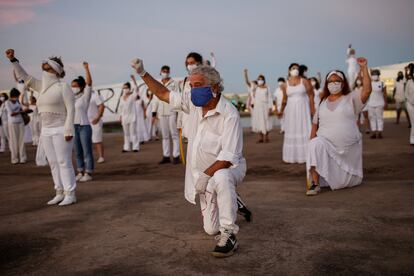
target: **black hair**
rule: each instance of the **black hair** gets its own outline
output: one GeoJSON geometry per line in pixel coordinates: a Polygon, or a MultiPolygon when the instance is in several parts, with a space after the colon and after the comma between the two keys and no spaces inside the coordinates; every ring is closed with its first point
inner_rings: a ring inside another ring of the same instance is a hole
{"type": "Polygon", "coordinates": [[[404,75],[402,71],[399,71],[397,75],[397,77],[396,81],[398,81],[403,80],[404,76],[404,75]]]}
{"type": "Polygon", "coordinates": [[[202,55],[198,54],[200,53],[193,52],[191,52],[187,55],[186,60],[190,58],[193,58],[197,63],[201,64],[203,63],[203,59],[202,55]]]}
{"type": "Polygon", "coordinates": [[[161,67],[161,71],[168,70],[166,71],[170,71],[170,67],[168,65],[164,65],[161,67]]]}
{"type": "Polygon", "coordinates": [[[414,70],[414,63],[409,63],[411,64],[407,64],[409,65],[407,66],[409,70],[409,74],[407,75],[407,79],[408,77],[413,78],[414,70]]]}
{"type": "Polygon", "coordinates": [[[264,75],[260,74],[257,79],[263,79],[264,83],[266,83],[266,79],[264,75]]]}
{"type": "Polygon", "coordinates": [[[285,79],[283,77],[279,77],[281,78],[278,78],[278,82],[285,82],[285,79]]]}
{"type": "Polygon", "coordinates": [[[64,78],[65,76],[65,71],[63,70],[64,66],[64,65],[62,61],[61,57],[53,56],[51,57],[49,57],[49,59],[54,61],[58,63],[62,68],[62,72],[59,76],[60,78],[64,78]]]}
{"type": "Polygon", "coordinates": [[[299,67],[299,64],[297,63],[292,63],[290,64],[288,69],[291,70],[291,68],[295,66],[299,67]]]}
{"type": "Polygon", "coordinates": [[[10,91],[10,98],[18,98],[20,94],[20,91],[18,89],[14,88],[13,87],[10,91]]]}
{"type": "Polygon", "coordinates": [[[131,86],[130,82],[126,82],[125,84],[124,82],[124,87],[125,85],[129,88],[131,88],[131,86]]]}
{"type": "Polygon", "coordinates": [[[305,65],[303,64],[299,66],[299,76],[304,77],[304,73],[308,71],[308,67],[305,65]]]}
{"type": "Polygon", "coordinates": [[[79,77],[75,79],[71,82],[76,82],[79,86],[82,91],[86,86],[86,82],[85,79],[81,76],[77,76],[79,77]]]}
{"type": "Polygon", "coordinates": [[[0,96],[3,96],[5,99],[6,102],[9,98],[9,97],[6,93],[1,93],[0,96]]]}
{"type": "Polygon", "coordinates": [[[376,69],[372,69],[371,71],[371,75],[381,75],[380,70],[376,69]]]}
{"type": "Polygon", "coordinates": [[[315,87],[315,89],[319,90],[320,88],[320,84],[317,78],[313,77],[309,79],[311,80],[310,81],[314,80],[316,82],[315,87]]]}

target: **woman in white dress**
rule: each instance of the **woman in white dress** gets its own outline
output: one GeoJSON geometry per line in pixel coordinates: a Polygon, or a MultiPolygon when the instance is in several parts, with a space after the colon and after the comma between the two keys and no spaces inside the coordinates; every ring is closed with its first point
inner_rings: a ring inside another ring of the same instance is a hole
{"type": "Polygon", "coordinates": [[[414,64],[410,63],[407,68],[406,75],[406,80],[407,78],[405,90],[406,103],[406,107],[409,114],[410,124],[411,124],[410,137],[410,144],[414,146],[414,64]]]}
{"type": "Polygon", "coordinates": [[[309,173],[311,185],[305,194],[309,195],[316,195],[321,191],[320,187],[329,187],[333,190],[360,185],[363,177],[362,158],[362,136],[356,123],[358,116],[369,97],[371,92],[371,82],[367,65],[367,60],[364,58],[358,58],[358,63],[360,67],[363,78],[363,87],[362,91],[357,90],[351,91],[344,73],[340,71],[332,71],[327,75],[322,97],[318,110],[313,119],[311,138],[307,160],[307,170],[309,173]]]}
{"type": "Polygon", "coordinates": [[[406,108],[405,87],[406,81],[404,77],[403,71],[399,71],[395,82],[395,85],[393,93],[393,98],[395,102],[397,115],[396,118],[396,124],[399,124],[401,112],[403,111],[405,112],[408,123],[410,122],[408,112],[406,108]]]}
{"type": "Polygon", "coordinates": [[[123,153],[131,151],[131,143],[132,145],[132,149],[135,153],[139,151],[139,142],[137,134],[136,123],[136,98],[137,96],[134,90],[131,89],[131,84],[128,82],[123,85],[122,94],[120,102],[121,117],[120,118],[124,134],[124,138],[123,153]]]}
{"type": "Polygon", "coordinates": [[[316,111],[318,106],[319,106],[321,94],[322,93],[322,89],[320,88],[320,84],[317,78],[316,77],[312,77],[311,79],[310,77],[310,82],[314,91],[314,103],[315,109],[316,111]]]}
{"type": "Polygon", "coordinates": [[[136,81],[135,76],[131,75],[131,78],[135,86],[134,88],[136,97],[136,101],[135,105],[136,109],[136,127],[138,140],[140,144],[142,144],[150,140],[150,136],[148,130],[146,120],[146,105],[144,99],[139,91],[138,85],[136,81]]]}
{"type": "Polygon", "coordinates": [[[259,133],[259,138],[258,143],[268,143],[269,141],[268,134],[272,127],[271,119],[269,115],[272,113],[273,103],[272,96],[266,83],[264,75],[259,75],[257,79],[257,87],[253,86],[250,82],[248,76],[248,72],[246,68],[245,73],[245,80],[247,85],[252,88],[253,104],[253,119],[254,117],[252,128],[253,132],[259,133]]]}
{"type": "Polygon", "coordinates": [[[273,95],[275,110],[276,116],[278,117],[280,124],[280,133],[283,133],[284,131],[284,119],[282,111],[283,93],[282,87],[286,84],[286,82],[284,78],[279,78],[278,81],[278,86],[275,91],[273,95]]]}
{"type": "Polygon", "coordinates": [[[372,82],[371,84],[372,88],[372,92],[370,96],[367,104],[368,108],[368,113],[370,124],[371,130],[372,132],[371,139],[375,139],[377,138],[381,139],[383,138],[382,134],[384,126],[384,120],[383,116],[384,110],[387,106],[387,96],[386,87],[384,83],[380,79],[380,72],[377,68],[371,71],[372,82]]]}
{"type": "Polygon", "coordinates": [[[314,96],[313,89],[309,81],[299,76],[299,66],[296,62],[289,66],[289,78],[285,86],[282,88],[284,96],[282,104],[282,113],[284,117],[284,130],[283,157],[283,161],[287,163],[305,163],[306,159],[311,127],[311,117],[314,113],[315,108],[314,103],[314,96]]]}
{"type": "Polygon", "coordinates": [[[32,142],[33,146],[37,146],[39,142],[40,134],[41,129],[40,124],[38,109],[36,105],[37,100],[36,99],[33,95],[33,91],[31,91],[30,98],[30,102],[29,109],[33,112],[29,114],[30,118],[30,122],[29,123],[31,131],[32,137],[32,142]]]}

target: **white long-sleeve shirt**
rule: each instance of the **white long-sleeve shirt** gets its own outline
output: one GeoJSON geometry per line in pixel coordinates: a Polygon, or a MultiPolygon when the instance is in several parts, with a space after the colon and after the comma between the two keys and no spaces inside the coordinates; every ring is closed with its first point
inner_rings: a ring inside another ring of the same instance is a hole
{"type": "Polygon", "coordinates": [[[91,98],[92,90],[91,86],[86,86],[84,89],[83,93],[79,94],[80,95],[75,95],[75,111],[74,124],[84,125],[88,125],[90,124],[88,116],[88,110],[91,98]]]}
{"type": "Polygon", "coordinates": [[[42,119],[42,127],[46,127],[51,126],[55,127],[59,126],[63,126],[65,136],[74,136],[74,120],[75,110],[74,105],[75,101],[73,92],[69,85],[56,77],[46,80],[45,78],[41,81],[27,74],[19,62],[13,62],[12,64],[18,79],[23,79],[27,87],[31,88],[39,93],[39,96],[37,100],[37,106],[42,119]]]}
{"type": "MultiPolygon", "coordinates": [[[[164,102],[160,100],[154,94],[152,108],[152,112],[156,112],[157,113],[157,117],[162,116],[168,116],[172,114],[171,112],[171,108],[169,104],[164,102]]],[[[164,86],[170,91],[177,91],[178,89],[177,84],[178,86],[177,82],[172,79],[170,79],[164,86]]]]}
{"type": "Polygon", "coordinates": [[[17,100],[14,104],[12,101],[8,100],[5,103],[7,111],[8,117],[8,123],[15,124],[23,123],[23,119],[21,115],[20,114],[13,116],[11,115],[14,113],[20,112],[22,108],[20,104],[17,100]]]}
{"type": "Polygon", "coordinates": [[[133,90],[133,94],[132,92],[125,100],[124,95],[121,97],[120,106],[122,122],[122,124],[135,123],[136,121],[136,111],[135,104],[137,96],[136,92],[137,91],[133,90]]]}
{"type": "Polygon", "coordinates": [[[185,179],[185,198],[190,202],[195,204],[195,190],[194,186],[200,174],[213,164],[216,160],[231,162],[233,167],[245,162],[242,154],[243,142],[243,134],[238,111],[228,100],[221,96],[216,108],[208,111],[204,117],[202,115],[202,108],[194,106],[190,99],[190,93],[180,93],[175,91],[170,93],[169,102],[173,110],[177,111],[181,110],[188,115],[188,140],[187,159],[185,179]]]}

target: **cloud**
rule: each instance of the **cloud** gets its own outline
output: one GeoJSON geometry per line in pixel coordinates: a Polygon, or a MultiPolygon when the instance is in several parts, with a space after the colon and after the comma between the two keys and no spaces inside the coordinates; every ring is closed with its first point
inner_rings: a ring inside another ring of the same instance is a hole
{"type": "Polygon", "coordinates": [[[20,1],[12,0],[0,0],[0,28],[6,28],[18,24],[31,21],[35,19],[37,15],[33,8],[38,6],[48,4],[54,0],[18,0],[20,1]]]}

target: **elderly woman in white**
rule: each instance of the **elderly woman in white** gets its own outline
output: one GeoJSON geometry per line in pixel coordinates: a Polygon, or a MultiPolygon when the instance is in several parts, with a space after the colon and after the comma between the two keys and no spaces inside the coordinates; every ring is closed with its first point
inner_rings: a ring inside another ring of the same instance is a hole
{"type": "Polygon", "coordinates": [[[239,114],[235,108],[228,100],[221,96],[222,88],[220,74],[210,66],[201,65],[191,71],[189,78],[191,92],[183,94],[175,91],[170,91],[161,83],[157,81],[144,70],[142,60],[136,59],[131,63],[149,88],[162,101],[169,102],[173,109],[182,110],[188,114],[189,119],[188,144],[185,183],[185,196],[188,201],[195,204],[195,196],[199,194],[205,232],[211,235],[220,233],[218,244],[211,254],[216,257],[226,257],[232,255],[237,248],[236,235],[239,229],[236,223],[239,202],[236,191],[237,185],[241,183],[245,175],[246,169],[246,162],[242,155],[243,137],[239,114]]]}
{"type": "Polygon", "coordinates": [[[39,92],[39,96],[37,101],[37,105],[41,120],[42,127],[41,132],[40,143],[44,150],[51,169],[56,192],[56,196],[46,204],[51,205],[58,204],[61,206],[72,204],[76,202],[75,190],[76,186],[75,174],[72,162],[72,156],[74,129],[74,94],[68,84],[61,81],[65,74],[63,68],[63,64],[60,58],[54,57],[48,59],[42,62],[42,80],[38,80],[27,74],[14,55],[14,50],[10,49],[5,52],[7,57],[11,62],[18,78],[24,80],[27,86],[39,92]]]}
{"type": "Polygon", "coordinates": [[[313,119],[307,162],[307,169],[310,174],[311,187],[307,191],[306,195],[317,195],[323,186],[329,187],[333,190],[359,185],[362,181],[363,176],[362,163],[362,136],[356,123],[358,116],[369,97],[371,92],[371,82],[367,65],[367,60],[364,58],[358,58],[358,62],[361,72],[363,84],[363,89],[351,91],[344,73],[340,71],[332,71],[327,75],[324,89],[319,107],[313,119]]]}

